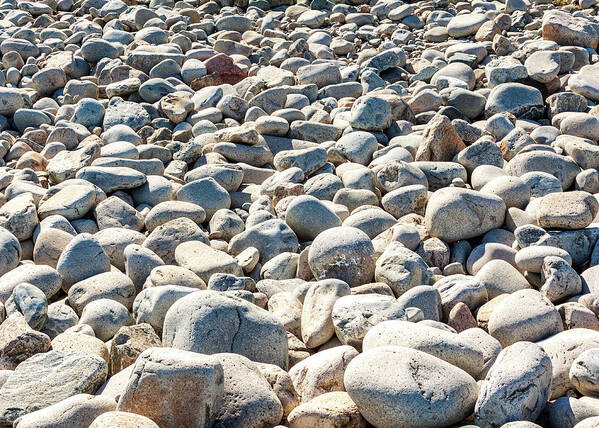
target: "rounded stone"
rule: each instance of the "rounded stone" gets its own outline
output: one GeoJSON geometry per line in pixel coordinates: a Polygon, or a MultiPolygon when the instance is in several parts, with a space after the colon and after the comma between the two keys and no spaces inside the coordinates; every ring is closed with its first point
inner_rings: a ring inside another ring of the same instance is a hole
{"type": "Polygon", "coordinates": [[[315,238],[309,250],[308,261],[310,268],[316,279],[336,278],[346,282],[351,286],[361,285],[370,282],[374,275],[376,261],[374,248],[371,240],[365,233],[358,229],[351,227],[342,226],[329,229],[322,232],[315,238]]]}
{"type": "Polygon", "coordinates": [[[450,425],[460,422],[472,412],[478,393],[478,387],[474,379],[462,370],[437,358],[420,351],[401,347],[391,346],[369,350],[357,356],[349,363],[344,376],[344,384],[346,390],[366,420],[375,426],[383,428],[391,428],[400,426],[421,427],[450,425]]]}
{"type": "Polygon", "coordinates": [[[295,197],[288,206],[286,211],[285,220],[301,241],[312,241],[322,232],[328,229],[341,226],[341,221],[337,215],[325,204],[313,196],[304,195],[295,197]]]}
{"type": "Polygon", "coordinates": [[[164,321],[163,342],[164,346],[208,354],[223,352],[239,353],[254,361],[274,364],[284,369],[287,369],[287,341],[284,327],[274,315],[242,299],[214,291],[202,290],[183,297],[175,302],[168,311],[164,321]]]}
{"type": "Polygon", "coordinates": [[[558,311],[549,300],[536,290],[526,289],[513,293],[500,302],[489,317],[488,330],[491,335],[501,342],[502,346],[508,346],[519,341],[538,341],[562,331],[563,327],[562,320],[558,311]]]}
{"type": "Polygon", "coordinates": [[[80,319],[80,323],[89,325],[93,329],[96,336],[103,341],[108,341],[116,334],[121,327],[133,324],[133,320],[127,308],[120,303],[110,299],[100,299],[91,302],[84,307],[80,319]]]}
{"type": "Polygon", "coordinates": [[[506,210],[504,200],[494,195],[488,195],[471,190],[456,188],[444,188],[433,193],[428,202],[425,215],[425,224],[430,235],[441,239],[447,242],[453,242],[463,239],[467,239],[479,236],[492,229],[499,228],[503,223],[506,210]]]}

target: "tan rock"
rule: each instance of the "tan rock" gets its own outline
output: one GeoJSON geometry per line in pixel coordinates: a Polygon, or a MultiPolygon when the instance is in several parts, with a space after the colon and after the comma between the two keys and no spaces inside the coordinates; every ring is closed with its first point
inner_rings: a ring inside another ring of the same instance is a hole
{"type": "Polygon", "coordinates": [[[308,291],[304,300],[304,304],[301,316],[301,330],[303,342],[310,348],[314,348],[327,342],[335,333],[332,317],[331,316],[334,304],[339,298],[350,294],[350,289],[347,283],[343,281],[335,279],[327,279],[321,281],[315,282],[308,291]]]}
{"type": "Polygon", "coordinates": [[[159,347],[162,345],[159,337],[150,325],[146,323],[142,323],[131,326],[124,326],[120,328],[111,341],[109,369],[110,376],[133,364],[141,353],[147,349],[153,347],[159,347]]]}
{"type": "Polygon", "coordinates": [[[346,392],[331,392],[319,396],[295,408],[288,418],[289,428],[361,428],[366,426],[365,420],[361,415],[356,404],[354,403],[346,392]]]}
{"type": "Polygon", "coordinates": [[[112,412],[107,412],[97,417],[89,427],[90,428],[160,428],[157,424],[150,419],[144,416],[132,413],[119,411],[110,411],[112,412]]]}
{"type": "Polygon", "coordinates": [[[276,365],[261,363],[256,363],[256,366],[261,373],[269,383],[283,406],[283,418],[287,417],[293,409],[297,407],[300,403],[300,398],[288,373],[276,365]]]}
{"type": "Polygon", "coordinates": [[[19,313],[15,313],[7,318],[0,326],[0,369],[6,369],[13,370],[19,364],[35,354],[47,352],[51,346],[50,338],[45,334],[34,330],[28,325],[23,316],[19,313]]]}
{"type": "Polygon", "coordinates": [[[214,357],[171,348],[150,348],[142,353],[138,358],[126,389],[119,399],[117,410],[141,414],[151,419],[163,428],[174,427],[209,426],[222,398],[224,377],[222,366],[214,357]]]}
{"type": "Polygon", "coordinates": [[[344,391],[343,375],[348,364],[359,353],[352,347],[347,345],[339,346],[319,352],[311,356],[300,362],[290,369],[289,373],[296,389],[301,398],[302,402],[308,401],[324,393],[336,391],[344,391]]]}
{"type": "Polygon", "coordinates": [[[423,139],[416,154],[415,161],[451,161],[456,154],[466,147],[462,140],[453,127],[449,118],[443,115],[437,115],[429,122],[423,134],[423,139]]]}
{"type": "Polygon", "coordinates": [[[20,428],[88,428],[93,421],[100,415],[106,412],[113,411],[116,407],[116,402],[108,397],[85,394],[77,394],[50,406],[25,415],[19,418],[14,422],[14,426],[20,428]]]}
{"type": "Polygon", "coordinates": [[[481,329],[487,330],[489,318],[494,309],[507,297],[510,295],[508,294],[501,294],[488,301],[488,302],[479,307],[476,313],[476,317],[478,325],[481,329]]]}
{"type": "Polygon", "coordinates": [[[36,264],[43,265],[47,265],[56,268],[58,260],[64,249],[70,242],[73,238],[73,235],[58,229],[50,228],[41,231],[36,239],[33,251],[33,259],[36,264]]]}
{"type": "Polygon", "coordinates": [[[108,365],[109,361],[109,352],[105,343],[101,340],[95,337],[86,334],[70,332],[65,332],[56,336],[52,341],[52,349],[66,353],[73,352],[80,352],[94,354],[100,356],[108,365]]]}

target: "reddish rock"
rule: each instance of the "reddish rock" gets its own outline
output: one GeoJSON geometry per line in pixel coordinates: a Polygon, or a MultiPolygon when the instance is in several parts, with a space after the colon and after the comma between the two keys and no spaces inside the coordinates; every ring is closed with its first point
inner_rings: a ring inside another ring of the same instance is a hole
{"type": "Polygon", "coordinates": [[[449,118],[443,115],[437,115],[428,123],[423,133],[423,140],[419,147],[415,157],[415,161],[451,161],[456,154],[466,147],[462,140],[455,130],[449,118]]]}
{"type": "Polygon", "coordinates": [[[233,59],[226,55],[221,53],[214,56],[205,61],[205,65],[207,70],[207,75],[216,74],[220,76],[224,83],[234,85],[247,77],[247,73],[241,69],[241,68],[234,64],[233,59]]]}
{"type": "Polygon", "coordinates": [[[452,327],[459,333],[470,328],[474,328],[479,327],[475,318],[474,318],[467,305],[462,302],[458,302],[451,310],[448,317],[448,325],[452,327]]]}

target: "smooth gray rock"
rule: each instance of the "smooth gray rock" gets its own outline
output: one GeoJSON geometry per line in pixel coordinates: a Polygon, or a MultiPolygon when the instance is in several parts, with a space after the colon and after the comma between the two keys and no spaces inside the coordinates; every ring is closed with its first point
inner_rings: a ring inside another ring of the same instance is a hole
{"type": "Polygon", "coordinates": [[[208,354],[218,353],[223,351],[238,353],[247,357],[254,361],[278,365],[282,369],[287,369],[287,341],[284,327],[272,314],[242,299],[214,291],[203,290],[188,295],[176,301],[168,311],[164,321],[164,329],[162,338],[164,346],[208,354]]]}
{"type": "Polygon", "coordinates": [[[415,420],[420,426],[441,426],[460,422],[472,412],[478,393],[478,385],[466,372],[424,352],[402,347],[392,346],[369,350],[355,357],[345,370],[344,383],[346,390],[366,420],[377,427],[391,428],[401,426],[413,426],[415,420]]]}

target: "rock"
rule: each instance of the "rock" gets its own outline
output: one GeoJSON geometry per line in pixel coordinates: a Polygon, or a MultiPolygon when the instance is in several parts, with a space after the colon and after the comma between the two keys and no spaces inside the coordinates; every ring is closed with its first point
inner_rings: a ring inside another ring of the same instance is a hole
{"type": "Polygon", "coordinates": [[[490,300],[502,294],[510,294],[518,290],[531,288],[531,286],[523,275],[511,264],[504,260],[498,259],[487,261],[474,276],[486,287],[489,300],[490,300]]]}
{"type": "Polygon", "coordinates": [[[206,287],[205,283],[191,270],[175,265],[162,265],[152,269],[144,284],[144,288],[154,287],[171,284],[198,289],[205,289],[206,287]]]}
{"type": "Polygon", "coordinates": [[[262,375],[268,382],[280,401],[283,408],[283,417],[286,418],[294,408],[298,406],[300,402],[299,397],[292,382],[291,378],[288,373],[279,367],[271,364],[257,363],[256,366],[262,375]]]}
{"type": "Polygon", "coordinates": [[[521,340],[538,341],[554,334],[561,332],[563,328],[559,314],[552,304],[538,292],[534,290],[521,290],[512,294],[501,302],[490,315],[488,328],[490,334],[501,342],[504,347],[521,340]]]}
{"type": "Polygon", "coordinates": [[[540,290],[551,302],[561,301],[565,298],[580,294],[582,291],[582,282],[580,277],[572,267],[563,258],[552,256],[548,256],[543,259],[542,276],[544,282],[540,290]]]}
{"type": "Polygon", "coordinates": [[[47,334],[52,339],[78,323],[79,319],[76,313],[71,307],[61,303],[57,302],[48,305],[47,316],[42,333],[47,334]]]}
{"type": "Polygon", "coordinates": [[[477,321],[473,316],[470,310],[466,304],[462,302],[458,302],[451,310],[448,315],[448,320],[447,324],[459,333],[471,328],[474,328],[478,327],[477,321]]]}
{"type": "Polygon", "coordinates": [[[549,83],[558,76],[560,69],[560,64],[558,54],[550,51],[539,51],[532,54],[526,59],[525,64],[528,74],[532,80],[542,83],[549,83]]]}
{"type": "Polygon", "coordinates": [[[97,417],[106,412],[109,412],[115,409],[116,403],[109,398],[101,396],[95,396],[88,394],[77,394],[48,407],[36,411],[23,416],[19,418],[15,421],[15,425],[24,428],[30,428],[37,427],[42,428],[57,427],[88,427],[97,417]]]}
{"type": "Polygon", "coordinates": [[[356,131],[345,135],[338,139],[332,149],[328,149],[328,153],[334,150],[334,155],[346,160],[364,165],[366,165],[371,161],[373,153],[377,150],[378,144],[376,138],[368,132],[360,131],[356,131]]]}
{"type": "Polygon", "coordinates": [[[572,385],[583,395],[595,396],[597,393],[597,378],[598,374],[597,357],[597,349],[588,349],[580,354],[572,363],[572,365],[569,371],[569,379],[572,385]]]}
{"type": "Polygon", "coordinates": [[[82,168],[77,173],[76,178],[85,180],[91,182],[100,188],[106,193],[111,193],[120,190],[127,190],[136,188],[144,184],[147,180],[146,175],[142,172],[136,170],[127,166],[118,166],[120,162],[125,165],[130,165],[135,166],[135,164],[125,159],[121,161],[118,158],[114,161],[109,158],[100,158],[100,160],[105,160],[105,162],[96,162],[94,165],[82,168]],[[117,165],[110,165],[111,162],[117,165]]]}
{"type": "Polygon", "coordinates": [[[572,45],[585,47],[595,49],[599,41],[599,33],[593,25],[584,18],[575,17],[561,11],[552,11],[543,16],[542,31],[543,40],[551,40],[561,45],[572,45]]]}
{"type": "Polygon", "coordinates": [[[197,275],[207,284],[211,276],[217,273],[226,273],[238,276],[242,276],[242,270],[235,259],[222,251],[216,250],[208,245],[198,241],[188,241],[180,244],[176,247],[175,254],[175,259],[180,266],[187,268],[192,271],[197,275]]]}
{"type": "Polygon", "coordinates": [[[95,336],[79,332],[65,331],[65,332],[57,335],[52,341],[52,349],[55,351],[59,351],[65,353],[77,353],[77,352],[96,355],[103,359],[108,365],[109,361],[109,351],[105,343],[95,336]]]}
{"type": "Polygon", "coordinates": [[[57,351],[51,351],[36,355],[19,365],[8,378],[0,390],[0,420],[5,424],[11,424],[19,417],[55,404],[76,394],[94,394],[105,380],[107,375],[107,364],[99,357],[94,355],[78,353],[67,354],[57,351]]]}
{"type": "Polygon", "coordinates": [[[5,303],[6,315],[9,316],[16,313],[22,314],[29,326],[35,330],[41,330],[46,322],[48,306],[45,294],[38,288],[30,284],[22,283],[15,287],[10,297],[5,303]]]}
{"type": "Polygon", "coordinates": [[[133,313],[136,323],[149,323],[160,336],[162,333],[164,320],[168,310],[177,300],[186,295],[199,290],[193,288],[177,285],[159,285],[142,290],[136,297],[133,304],[133,313]]]}
{"type": "Polygon", "coordinates": [[[49,229],[42,230],[37,237],[33,250],[33,261],[39,264],[47,265],[56,268],[58,260],[64,249],[70,242],[73,238],[73,235],[58,229],[48,228],[49,229]]]}
{"type": "Polygon", "coordinates": [[[480,328],[470,328],[461,332],[460,335],[475,341],[479,346],[483,354],[484,363],[483,368],[479,375],[479,379],[484,379],[495,362],[497,357],[502,349],[501,344],[495,339],[483,330],[480,328]]]}
{"type": "Polygon", "coordinates": [[[421,310],[425,319],[436,321],[439,321],[442,315],[441,297],[438,290],[436,288],[426,285],[420,285],[411,288],[401,295],[397,300],[401,305],[404,310],[409,307],[414,307],[421,310]]]}
{"type": "Polygon", "coordinates": [[[308,348],[315,348],[327,342],[334,336],[335,332],[332,318],[331,316],[334,304],[340,298],[350,294],[350,289],[347,283],[343,281],[335,279],[326,279],[317,282],[310,286],[304,298],[301,316],[301,333],[302,340],[308,348]]]}
{"type": "Polygon", "coordinates": [[[107,229],[113,227],[119,227],[139,231],[143,229],[143,216],[127,203],[116,197],[110,197],[97,205],[94,211],[94,215],[98,224],[98,228],[101,230],[107,229]]]}
{"type": "Polygon", "coordinates": [[[135,130],[140,128],[150,122],[150,116],[146,110],[136,103],[125,101],[118,97],[114,97],[110,101],[107,109],[106,109],[103,121],[103,128],[108,129],[115,126],[121,125],[125,125],[135,130]]]}
{"type": "Polygon", "coordinates": [[[354,128],[367,131],[380,131],[386,129],[390,126],[392,117],[391,114],[391,108],[388,102],[384,99],[373,96],[366,97],[361,97],[353,104],[351,112],[350,124],[354,128]]]}
{"type": "Polygon", "coordinates": [[[125,326],[120,328],[114,336],[110,348],[110,354],[109,371],[112,376],[117,373],[136,362],[137,357],[147,349],[153,347],[160,347],[161,343],[160,339],[149,324],[143,323],[130,326],[125,326]]]}
{"type": "Polygon", "coordinates": [[[485,115],[489,117],[497,113],[508,112],[519,118],[535,120],[541,117],[544,111],[543,98],[539,90],[520,83],[504,83],[495,87],[488,96],[485,108],[485,115]]]}
{"type": "Polygon", "coordinates": [[[185,185],[177,191],[177,200],[185,202],[193,203],[202,207],[206,213],[206,219],[210,220],[212,216],[217,210],[230,207],[231,201],[230,197],[227,191],[219,184],[212,177],[201,179],[185,185]]]}
{"type": "Polygon", "coordinates": [[[426,262],[416,253],[406,248],[400,242],[391,242],[376,262],[375,275],[376,281],[382,282],[390,286],[395,295],[399,297],[413,287],[423,284],[427,284],[430,276],[426,262]]]}
{"type": "Polygon", "coordinates": [[[589,349],[598,347],[599,335],[597,331],[581,328],[570,329],[551,336],[539,342],[538,343],[550,357],[552,365],[552,378],[550,400],[560,397],[565,394],[567,390],[573,388],[573,386],[569,378],[569,372],[575,359],[583,352],[589,349]]]}
{"type": "Polygon", "coordinates": [[[300,397],[302,402],[308,401],[322,394],[335,391],[343,391],[344,387],[343,376],[349,362],[359,354],[352,346],[343,345],[324,350],[303,360],[295,365],[289,370],[289,374],[293,382],[294,386],[300,397]]]}
{"type": "Polygon", "coordinates": [[[396,320],[382,322],[371,328],[364,338],[363,347],[365,351],[376,348],[387,346],[402,346],[422,351],[441,359],[467,372],[475,378],[480,372],[483,364],[483,354],[473,341],[455,334],[419,323],[414,324],[407,321],[396,320]]]}
{"type": "Polygon", "coordinates": [[[124,254],[125,260],[125,273],[132,281],[137,291],[141,290],[145,282],[152,272],[155,267],[163,266],[164,262],[154,253],[150,250],[142,247],[136,244],[131,244],[125,248],[124,254]]]}
{"type": "Polygon", "coordinates": [[[110,267],[110,260],[96,240],[90,234],[81,234],[72,240],[66,246],[57,262],[57,270],[63,278],[63,289],[68,291],[73,284],[94,275],[109,271],[110,267]]]}
{"type": "Polygon", "coordinates": [[[158,348],[152,347],[141,353],[136,362],[123,395],[119,399],[117,407],[118,411],[142,414],[162,426],[168,427],[183,426],[201,426],[212,423],[223,401],[225,380],[223,367],[216,357],[170,348],[158,348]]]}
{"type": "Polygon", "coordinates": [[[542,245],[537,245],[535,246],[525,247],[516,253],[515,261],[518,268],[526,271],[539,273],[542,272],[542,268],[543,262],[546,257],[559,257],[566,261],[568,264],[572,264],[572,259],[569,253],[561,248],[542,245]]]}
{"type": "Polygon", "coordinates": [[[246,229],[245,231],[235,236],[229,243],[228,253],[232,255],[237,255],[247,248],[252,247],[258,249],[260,256],[260,262],[264,263],[276,256],[284,252],[296,252],[299,245],[297,237],[289,226],[281,220],[275,219],[271,219],[263,222],[246,229]]]}
{"type": "Polygon", "coordinates": [[[481,235],[490,230],[499,227],[503,224],[505,213],[505,203],[498,196],[486,195],[471,190],[455,188],[447,188],[435,192],[429,199],[425,216],[425,224],[430,235],[451,243],[462,239],[467,239],[481,235]]]}
{"type": "Polygon", "coordinates": [[[369,350],[355,357],[347,367],[344,378],[344,385],[350,397],[356,404],[363,417],[370,423],[376,426],[386,427],[408,425],[416,421],[423,426],[428,426],[458,423],[471,413],[478,393],[476,382],[465,372],[437,358],[420,351],[393,346],[369,350]]]}
{"type": "Polygon", "coordinates": [[[325,230],[341,226],[341,222],[338,216],[322,202],[314,197],[305,195],[294,198],[287,208],[286,213],[285,220],[301,241],[313,241],[319,234],[325,230]]]}
{"type": "Polygon", "coordinates": [[[116,411],[111,411],[102,414],[97,417],[90,426],[92,428],[115,428],[119,427],[128,428],[157,428],[158,425],[148,418],[144,416],[132,413],[116,411]]]}
{"type": "Polygon", "coordinates": [[[288,420],[291,426],[299,428],[306,428],[314,426],[345,426],[349,428],[357,428],[365,426],[365,422],[356,405],[351,399],[347,393],[340,391],[322,394],[307,402],[301,404],[292,411],[288,417],[288,420]]]}
{"type": "Polygon", "coordinates": [[[455,274],[443,278],[435,282],[433,286],[438,290],[440,296],[442,309],[444,318],[448,317],[451,310],[458,302],[463,302],[473,311],[481,305],[487,302],[488,296],[486,289],[483,284],[474,277],[460,274],[455,274]]]}
{"type": "Polygon", "coordinates": [[[197,241],[201,243],[209,243],[208,237],[194,221],[186,217],[179,217],[166,222],[155,228],[146,238],[141,246],[152,251],[166,263],[175,263],[175,249],[182,243],[190,241],[197,241]]]}
{"type": "Polygon", "coordinates": [[[458,38],[459,37],[464,37],[474,35],[483,24],[488,19],[485,15],[477,13],[473,13],[469,14],[465,14],[451,18],[447,26],[448,34],[452,37],[458,38]]]}
{"type": "Polygon", "coordinates": [[[100,339],[104,341],[110,340],[118,331],[121,327],[133,324],[132,318],[126,307],[113,299],[102,298],[88,303],[81,312],[80,323],[85,324],[91,327],[95,335],[100,339]]]}
{"type": "Polygon", "coordinates": [[[200,206],[192,203],[180,201],[164,201],[152,207],[145,217],[145,227],[150,232],[169,221],[174,220],[180,217],[184,217],[188,218],[199,225],[205,221],[206,217],[205,210],[200,206]]]}
{"type": "Polygon", "coordinates": [[[180,298],[171,307],[166,314],[162,339],[164,346],[201,353],[214,354],[222,351],[238,353],[258,362],[273,364],[285,369],[287,365],[287,342],[284,327],[273,315],[241,299],[213,291],[199,291],[180,298]],[[214,317],[230,319],[227,323],[219,324],[217,332],[206,328],[207,323],[214,327],[214,317]]]}
{"type": "Polygon", "coordinates": [[[570,397],[561,397],[547,406],[546,415],[549,422],[549,426],[553,428],[558,427],[567,426],[571,427],[576,426],[589,426],[584,422],[591,421],[591,427],[593,421],[597,415],[597,399],[594,397],[582,397],[582,399],[578,399],[570,397]]]}
{"type": "Polygon", "coordinates": [[[24,107],[24,100],[22,95],[20,91],[15,88],[0,88],[0,95],[4,101],[2,103],[0,107],[0,114],[7,116],[13,116],[16,111],[24,107]]]}
{"type": "Polygon", "coordinates": [[[459,152],[466,147],[463,142],[456,132],[447,116],[437,115],[428,123],[423,135],[423,140],[419,147],[415,157],[415,161],[450,161],[459,152]]]}
{"type": "Polygon", "coordinates": [[[2,258],[0,258],[0,275],[3,275],[17,267],[22,255],[22,249],[18,240],[11,232],[0,226],[0,253],[2,254],[2,258]]]}
{"type": "MultiPolygon", "coordinates": [[[[378,294],[362,294],[360,295],[354,295],[344,296],[338,299],[333,306],[331,315],[337,338],[344,344],[360,349],[365,335],[374,326],[384,321],[398,319],[408,319],[401,304],[392,297],[378,294]]],[[[307,303],[304,298],[304,305],[307,303]]]]}
{"type": "Polygon", "coordinates": [[[283,408],[281,403],[268,382],[262,375],[256,364],[241,355],[225,353],[220,353],[213,356],[222,366],[225,374],[224,380],[222,404],[215,412],[215,424],[221,424],[225,426],[240,426],[244,424],[248,426],[275,426],[280,422],[283,415],[283,408]]]}
{"type": "Polygon", "coordinates": [[[370,239],[365,233],[356,228],[343,226],[329,229],[319,234],[310,247],[308,262],[316,279],[335,278],[346,282],[350,287],[369,283],[374,274],[375,262],[374,248],[370,239]]]}
{"type": "Polygon", "coordinates": [[[0,326],[0,366],[4,369],[13,370],[24,361],[29,359],[35,354],[47,352],[51,347],[51,343],[49,337],[43,333],[37,332],[30,327],[24,317],[19,313],[14,313],[7,318],[0,326]]]}
{"type": "Polygon", "coordinates": [[[29,264],[23,264],[0,277],[0,300],[4,302],[11,296],[12,292],[16,286],[22,283],[28,283],[35,286],[44,292],[47,299],[52,297],[61,289],[62,278],[59,272],[49,266],[29,264]]]}
{"type": "Polygon", "coordinates": [[[492,425],[501,426],[505,423],[516,420],[536,420],[548,399],[550,391],[552,367],[550,359],[540,346],[524,341],[509,346],[501,351],[480,389],[474,412],[474,422],[478,425],[492,425]]]}
{"type": "Polygon", "coordinates": [[[544,196],[539,205],[537,211],[537,221],[540,226],[546,228],[571,229],[579,229],[584,228],[590,224],[596,216],[599,209],[599,204],[595,198],[587,192],[573,191],[574,192],[555,193],[544,196]]]}
{"type": "Polygon", "coordinates": [[[33,234],[33,232],[38,222],[38,218],[33,196],[30,194],[21,194],[4,204],[0,209],[0,227],[2,227],[14,235],[18,240],[23,241],[29,239],[33,234]]]}
{"type": "Polygon", "coordinates": [[[105,272],[85,279],[74,284],[69,288],[68,295],[70,305],[80,314],[83,309],[90,303],[96,300],[103,299],[110,299],[120,303],[127,308],[131,308],[135,295],[135,287],[129,277],[119,272],[105,272]]]}

